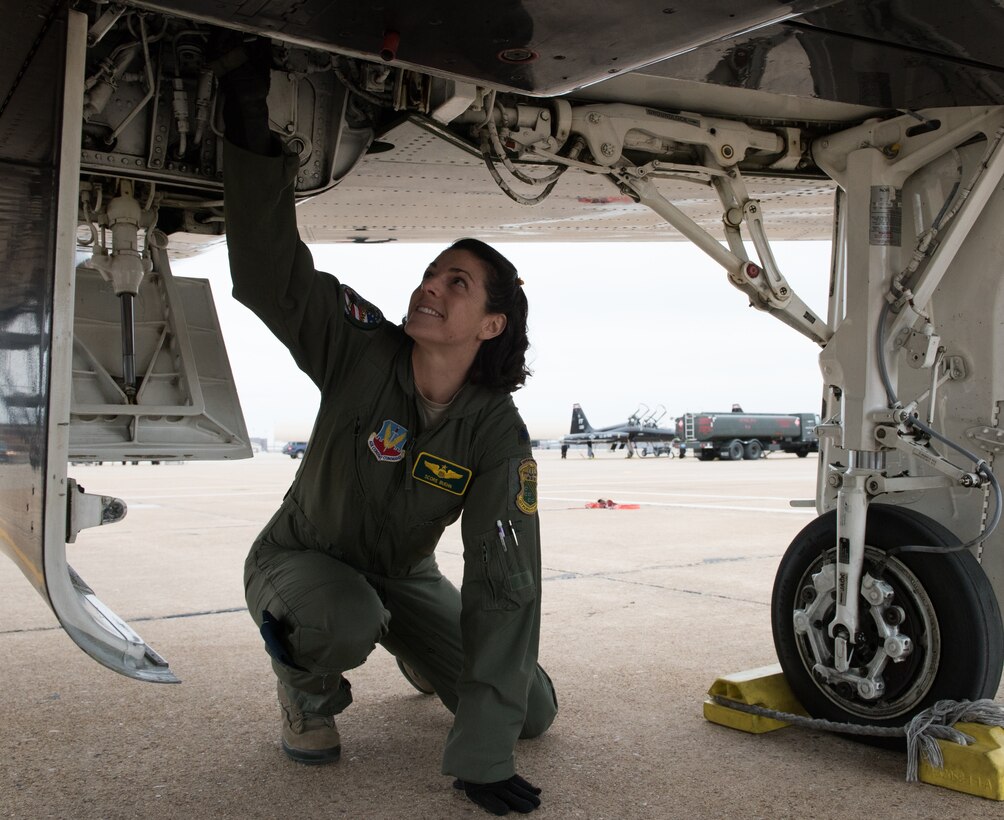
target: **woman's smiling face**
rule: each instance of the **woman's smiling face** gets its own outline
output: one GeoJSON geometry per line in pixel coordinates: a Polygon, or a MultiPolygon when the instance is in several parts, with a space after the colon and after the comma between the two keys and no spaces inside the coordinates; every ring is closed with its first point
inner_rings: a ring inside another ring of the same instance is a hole
{"type": "Polygon", "coordinates": [[[426,344],[471,346],[476,350],[482,341],[492,338],[502,331],[505,325],[505,314],[489,314],[486,309],[488,268],[479,258],[469,251],[450,248],[440,254],[427,268],[420,284],[411,295],[404,331],[417,342],[426,344]]]}

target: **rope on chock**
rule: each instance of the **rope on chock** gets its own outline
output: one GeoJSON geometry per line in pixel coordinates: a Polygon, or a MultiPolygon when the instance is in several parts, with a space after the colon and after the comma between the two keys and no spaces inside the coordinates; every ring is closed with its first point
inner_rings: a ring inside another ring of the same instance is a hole
{"type": "Polygon", "coordinates": [[[832,721],[788,713],[753,704],[747,704],[717,695],[710,695],[712,700],[722,706],[746,713],[770,718],[804,728],[864,736],[887,737],[905,737],[907,745],[907,782],[917,782],[919,766],[919,751],[931,766],[940,769],[944,764],[943,755],[936,740],[941,739],[967,746],[975,742],[974,738],[955,728],[954,723],[970,722],[993,726],[1004,727],[1004,707],[991,699],[972,701],[942,700],[915,715],[906,725],[893,727],[875,726],[832,721]]]}

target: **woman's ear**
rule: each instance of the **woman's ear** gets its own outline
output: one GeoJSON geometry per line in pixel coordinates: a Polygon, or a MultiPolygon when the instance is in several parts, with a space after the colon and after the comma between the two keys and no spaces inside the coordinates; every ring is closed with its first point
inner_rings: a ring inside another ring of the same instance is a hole
{"type": "Polygon", "coordinates": [[[486,341],[496,337],[504,331],[507,323],[507,316],[503,313],[497,313],[493,314],[488,314],[483,322],[481,331],[477,336],[482,341],[486,341]]]}

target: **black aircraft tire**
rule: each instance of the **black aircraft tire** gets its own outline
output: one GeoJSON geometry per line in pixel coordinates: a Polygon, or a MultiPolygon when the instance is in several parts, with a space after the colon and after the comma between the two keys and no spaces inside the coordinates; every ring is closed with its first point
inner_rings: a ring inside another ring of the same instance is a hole
{"type": "MultiPolygon", "coordinates": [[[[812,716],[835,721],[901,727],[915,714],[940,699],[969,700],[995,697],[1004,661],[1004,634],[998,602],[986,574],[970,551],[943,553],[898,552],[885,561],[885,552],[892,547],[908,545],[954,545],[960,543],[952,533],[928,517],[898,506],[871,504],[867,520],[865,570],[890,584],[895,592],[892,604],[904,610],[899,632],[910,636],[914,649],[901,663],[889,663],[884,671],[885,695],[877,700],[864,700],[848,683],[834,685],[813,677],[814,657],[808,636],[796,634],[793,619],[795,610],[806,606],[805,590],[812,586],[812,575],[833,561],[837,522],[834,510],[815,519],[795,537],[782,559],[774,582],[771,613],[775,648],[784,674],[795,696],[812,716]]],[[[861,598],[861,629],[866,633],[861,664],[867,663],[870,641],[878,637],[868,604],[861,598]]],[[[901,745],[900,739],[860,738],[881,746],[901,745]]],[[[816,623],[829,625],[835,609],[831,605],[816,623]]],[[[826,634],[825,643],[832,656],[833,642],[826,634]]]]}

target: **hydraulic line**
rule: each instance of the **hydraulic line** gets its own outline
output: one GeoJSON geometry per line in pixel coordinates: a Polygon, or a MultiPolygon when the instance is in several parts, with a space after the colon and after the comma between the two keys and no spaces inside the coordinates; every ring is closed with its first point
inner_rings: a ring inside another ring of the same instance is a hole
{"type": "Polygon", "coordinates": [[[520,171],[509,159],[500,139],[494,117],[489,116],[487,123],[487,127],[491,143],[497,154],[502,160],[504,166],[515,178],[528,185],[536,185],[548,183],[556,180],[568,168],[564,166],[559,167],[545,177],[536,178],[520,171]]]}
{"type": "Polygon", "coordinates": [[[501,176],[491,156],[491,150],[488,137],[483,134],[481,146],[481,154],[489,171],[499,188],[511,199],[519,204],[531,206],[540,203],[550,194],[567,167],[561,167],[546,178],[552,180],[540,193],[533,197],[526,197],[516,192],[501,176]]]}

